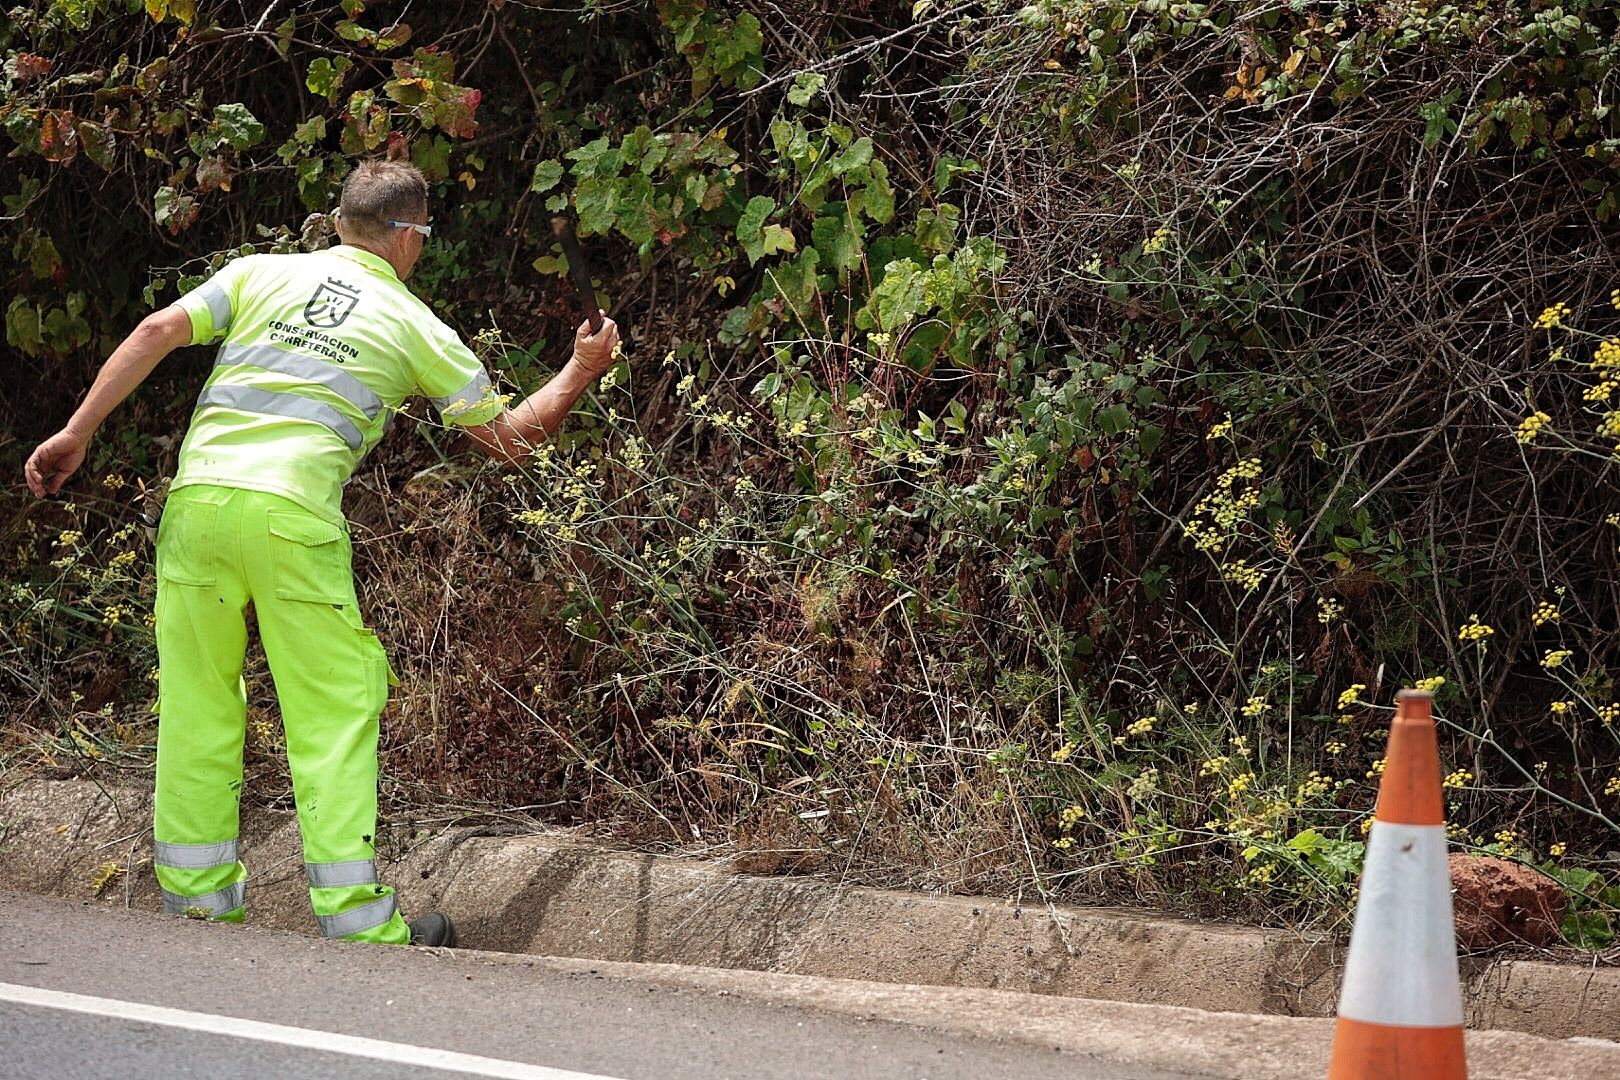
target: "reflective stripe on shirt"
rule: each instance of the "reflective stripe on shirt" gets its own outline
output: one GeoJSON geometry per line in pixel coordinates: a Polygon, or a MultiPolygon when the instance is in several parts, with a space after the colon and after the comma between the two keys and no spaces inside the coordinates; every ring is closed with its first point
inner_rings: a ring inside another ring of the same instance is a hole
{"type": "Polygon", "coordinates": [[[246,365],[318,383],[327,387],[363,413],[368,420],[374,419],[385,408],[382,399],[359,379],[329,361],[269,345],[242,345],[226,344],[219,351],[215,367],[246,365]]]}
{"type": "Polygon", "coordinates": [[[237,385],[221,384],[209,387],[199,396],[198,407],[219,406],[247,412],[273,415],[311,422],[327,427],[344,440],[351,450],[359,451],[365,441],[358,427],[334,407],[293,393],[268,391],[237,385]]]}
{"type": "Polygon", "coordinates": [[[442,413],[458,404],[464,409],[482,401],[486,392],[491,384],[487,373],[481,370],[464,387],[452,394],[432,399],[436,408],[442,413]]]}
{"type": "Polygon", "coordinates": [[[232,307],[229,295],[216,282],[208,281],[195,290],[196,295],[204,301],[210,313],[214,336],[223,336],[232,322],[232,307]]]}

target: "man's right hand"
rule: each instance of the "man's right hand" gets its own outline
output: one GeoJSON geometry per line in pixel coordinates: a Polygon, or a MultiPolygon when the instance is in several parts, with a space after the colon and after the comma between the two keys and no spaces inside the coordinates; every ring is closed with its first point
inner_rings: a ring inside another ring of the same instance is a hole
{"type": "Polygon", "coordinates": [[[89,438],[69,429],[64,429],[38,446],[25,464],[25,478],[30,489],[35,496],[55,495],[83,462],[89,445],[89,438]]]}
{"type": "Polygon", "coordinates": [[[616,361],[615,350],[619,343],[619,333],[616,325],[612,319],[604,317],[600,330],[593,334],[588,321],[582,322],[576,332],[573,351],[573,360],[594,378],[603,375],[616,361]]]}

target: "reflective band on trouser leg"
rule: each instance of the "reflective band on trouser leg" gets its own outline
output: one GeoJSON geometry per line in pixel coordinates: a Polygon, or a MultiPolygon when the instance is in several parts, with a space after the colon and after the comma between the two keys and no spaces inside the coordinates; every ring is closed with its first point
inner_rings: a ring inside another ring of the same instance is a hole
{"type": "Polygon", "coordinates": [[[233,839],[214,843],[192,844],[167,843],[159,841],[154,843],[154,863],[168,867],[182,869],[202,869],[235,863],[239,858],[237,840],[233,839]]]}
{"type": "Polygon", "coordinates": [[[347,938],[390,925],[397,916],[395,897],[391,893],[370,903],[333,915],[317,915],[317,921],[324,935],[329,938],[347,938]]]}
{"type": "MultiPolygon", "coordinates": [[[[190,879],[187,884],[196,882],[198,875],[186,875],[184,871],[215,871],[237,876],[239,869],[237,841],[233,839],[213,843],[183,844],[158,841],[154,843],[154,865],[160,872],[160,878],[177,883],[190,879]]],[[[191,909],[203,909],[212,917],[234,914],[245,905],[245,880],[239,879],[221,889],[202,894],[175,892],[166,887],[162,889],[164,912],[171,914],[182,914],[191,909]]]]}
{"type": "Polygon", "coordinates": [[[202,909],[212,917],[217,918],[237,911],[245,906],[246,881],[239,881],[213,893],[197,896],[182,895],[163,889],[163,907],[166,914],[183,914],[192,909],[202,909]]]}
{"type": "Polygon", "coordinates": [[[372,885],[377,883],[375,860],[347,860],[327,863],[306,863],[306,874],[311,888],[337,888],[372,885]]]}
{"type": "Polygon", "coordinates": [[[220,384],[206,388],[198,398],[198,407],[218,406],[249,412],[279,416],[315,423],[328,428],[343,438],[351,450],[359,450],[365,441],[359,428],[332,406],[295,393],[266,391],[255,388],[228,384],[220,384]]]}
{"type": "MultiPolygon", "coordinates": [[[[271,666],[281,710],[314,912],[327,935],[383,943],[406,944],[410,931],[395,908],[392,888],[376,882],[375,866],[378,718],[387,700],[387,657],[375,636],[363,627],[354,605],[287,599],[277,596],[277,581],[297,579],[311,595],[353,596],[350,569],[325,550],[271,541],[268,518],[244,525],[243,543],[259,554],[251,579],[260,635],[271,666]]],[[[266,510],[276,508],[278,528],[285,526],[286,503],[265,495],[266,510]]]]}
{"type": "Polygon", "coordinates": [[[244,611],[248,598],[234,543],[241,492],[197,485],[173,492],[166,503],[159,532],[156,635],[159,658],[159,715],[154,812],[154,869],[169,912],[198,907],[229,921],[240,921],[246,872],[236,851],[246,704],[241,675],[247,635],[244,611]]]}

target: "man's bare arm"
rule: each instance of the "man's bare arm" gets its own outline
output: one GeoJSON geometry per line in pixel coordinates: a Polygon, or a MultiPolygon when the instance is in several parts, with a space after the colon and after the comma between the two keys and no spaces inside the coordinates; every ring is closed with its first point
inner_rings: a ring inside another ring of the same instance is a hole
{"type": "Polygon", "coordinates": [[[509,463],[519,461],[560,428],[579,397],[614,363],[613,351],[618,342],[618,330],[612,320],[606,318],[600,331],[592,335],[588,323],[582,323],[576,334],[573,353],[565,367],[539,390],[488,424],[465,428],[468,435],[490,456],[509,463]]]}
{"type": "Polygon", "coordinates": [[[189,315],[179,306],[171,306],[147,316],[107,359],[86,397],[62,430],[37,447],[25,465],[25,476],[30,490],[37,496],[56,494],[83,462],[90,440],[109,415],[151,372],[172,350],[190,343],[193,331],[189,315]]]}

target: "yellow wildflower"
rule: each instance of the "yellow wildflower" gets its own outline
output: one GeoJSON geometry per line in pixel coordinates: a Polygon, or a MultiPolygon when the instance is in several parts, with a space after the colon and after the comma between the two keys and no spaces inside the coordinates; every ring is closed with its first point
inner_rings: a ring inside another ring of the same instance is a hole
{"type": "Polygon", "coordinates": [[[1446,681],[1445,677],[1441,676],[1432,676],[1417,680],[1414,684],[1414,688],[1420,691],[1432,694],[1436,692],[1446,681]]]}
{"type": "Polygon", "coordinates": [[[1494,635],[1494,629],[1488,625],[1481,623],[1477,614],[1471,614],[1467,623],[1460,627],[1458,633],[1458,640],[1468,642],[1482,642],[1487,638],[1494,635]]]}
{"type": "Polygon", "coordinates": [[[1560,327],[1564,318],[1570,314],[1571,310],[1568,305],[1562,302],[1558,302],[1543,310],[1534,323],[1537,329],[1548,329],[1560,327]]]}
{"type": "Polygon", "coordinates": [[[1313,770],[1307,774],[1306,780],[1297,787],[1297,800],[1302,804],[1307,800],[1324,794],[1330,790],[1332,785],[1331,777],[1323,776],[1319,771],[1313,770]]]}
{"type": "Polygon", "coordinates": [[[1264,580],[1264,573],[1256,568],[1250,567],[1245,560],[1237,560],[1230,563],[1222,564],[1221,571],[1224,578],[1238,585],[1248,592],[1252,592],[1259,588],[1264,580]]]}
{"type": "Polygon", "coordinates": [[[1573,654],[1571,650],[1564,649],[1548,650],[1540,662],[1541,667],[1550,670],[1562,666],[1573,654]]]}
{"type": "Polygon", "coordinates": [[[1592,370],[1605,371],[1620,367],[1620,338],[1610,337],[1601,342],[1595,351],[1593,361],[1588,365],[1592,370]]]}
{"type": "Polygon", "coordinates": [[[1534,441],[1546,426],[1550,424],[1551,418],[1546,412],[1538,411],[1521,420],[1515,432],[1515,438],[1521,444],[1528,444],[1534,441]]]}

